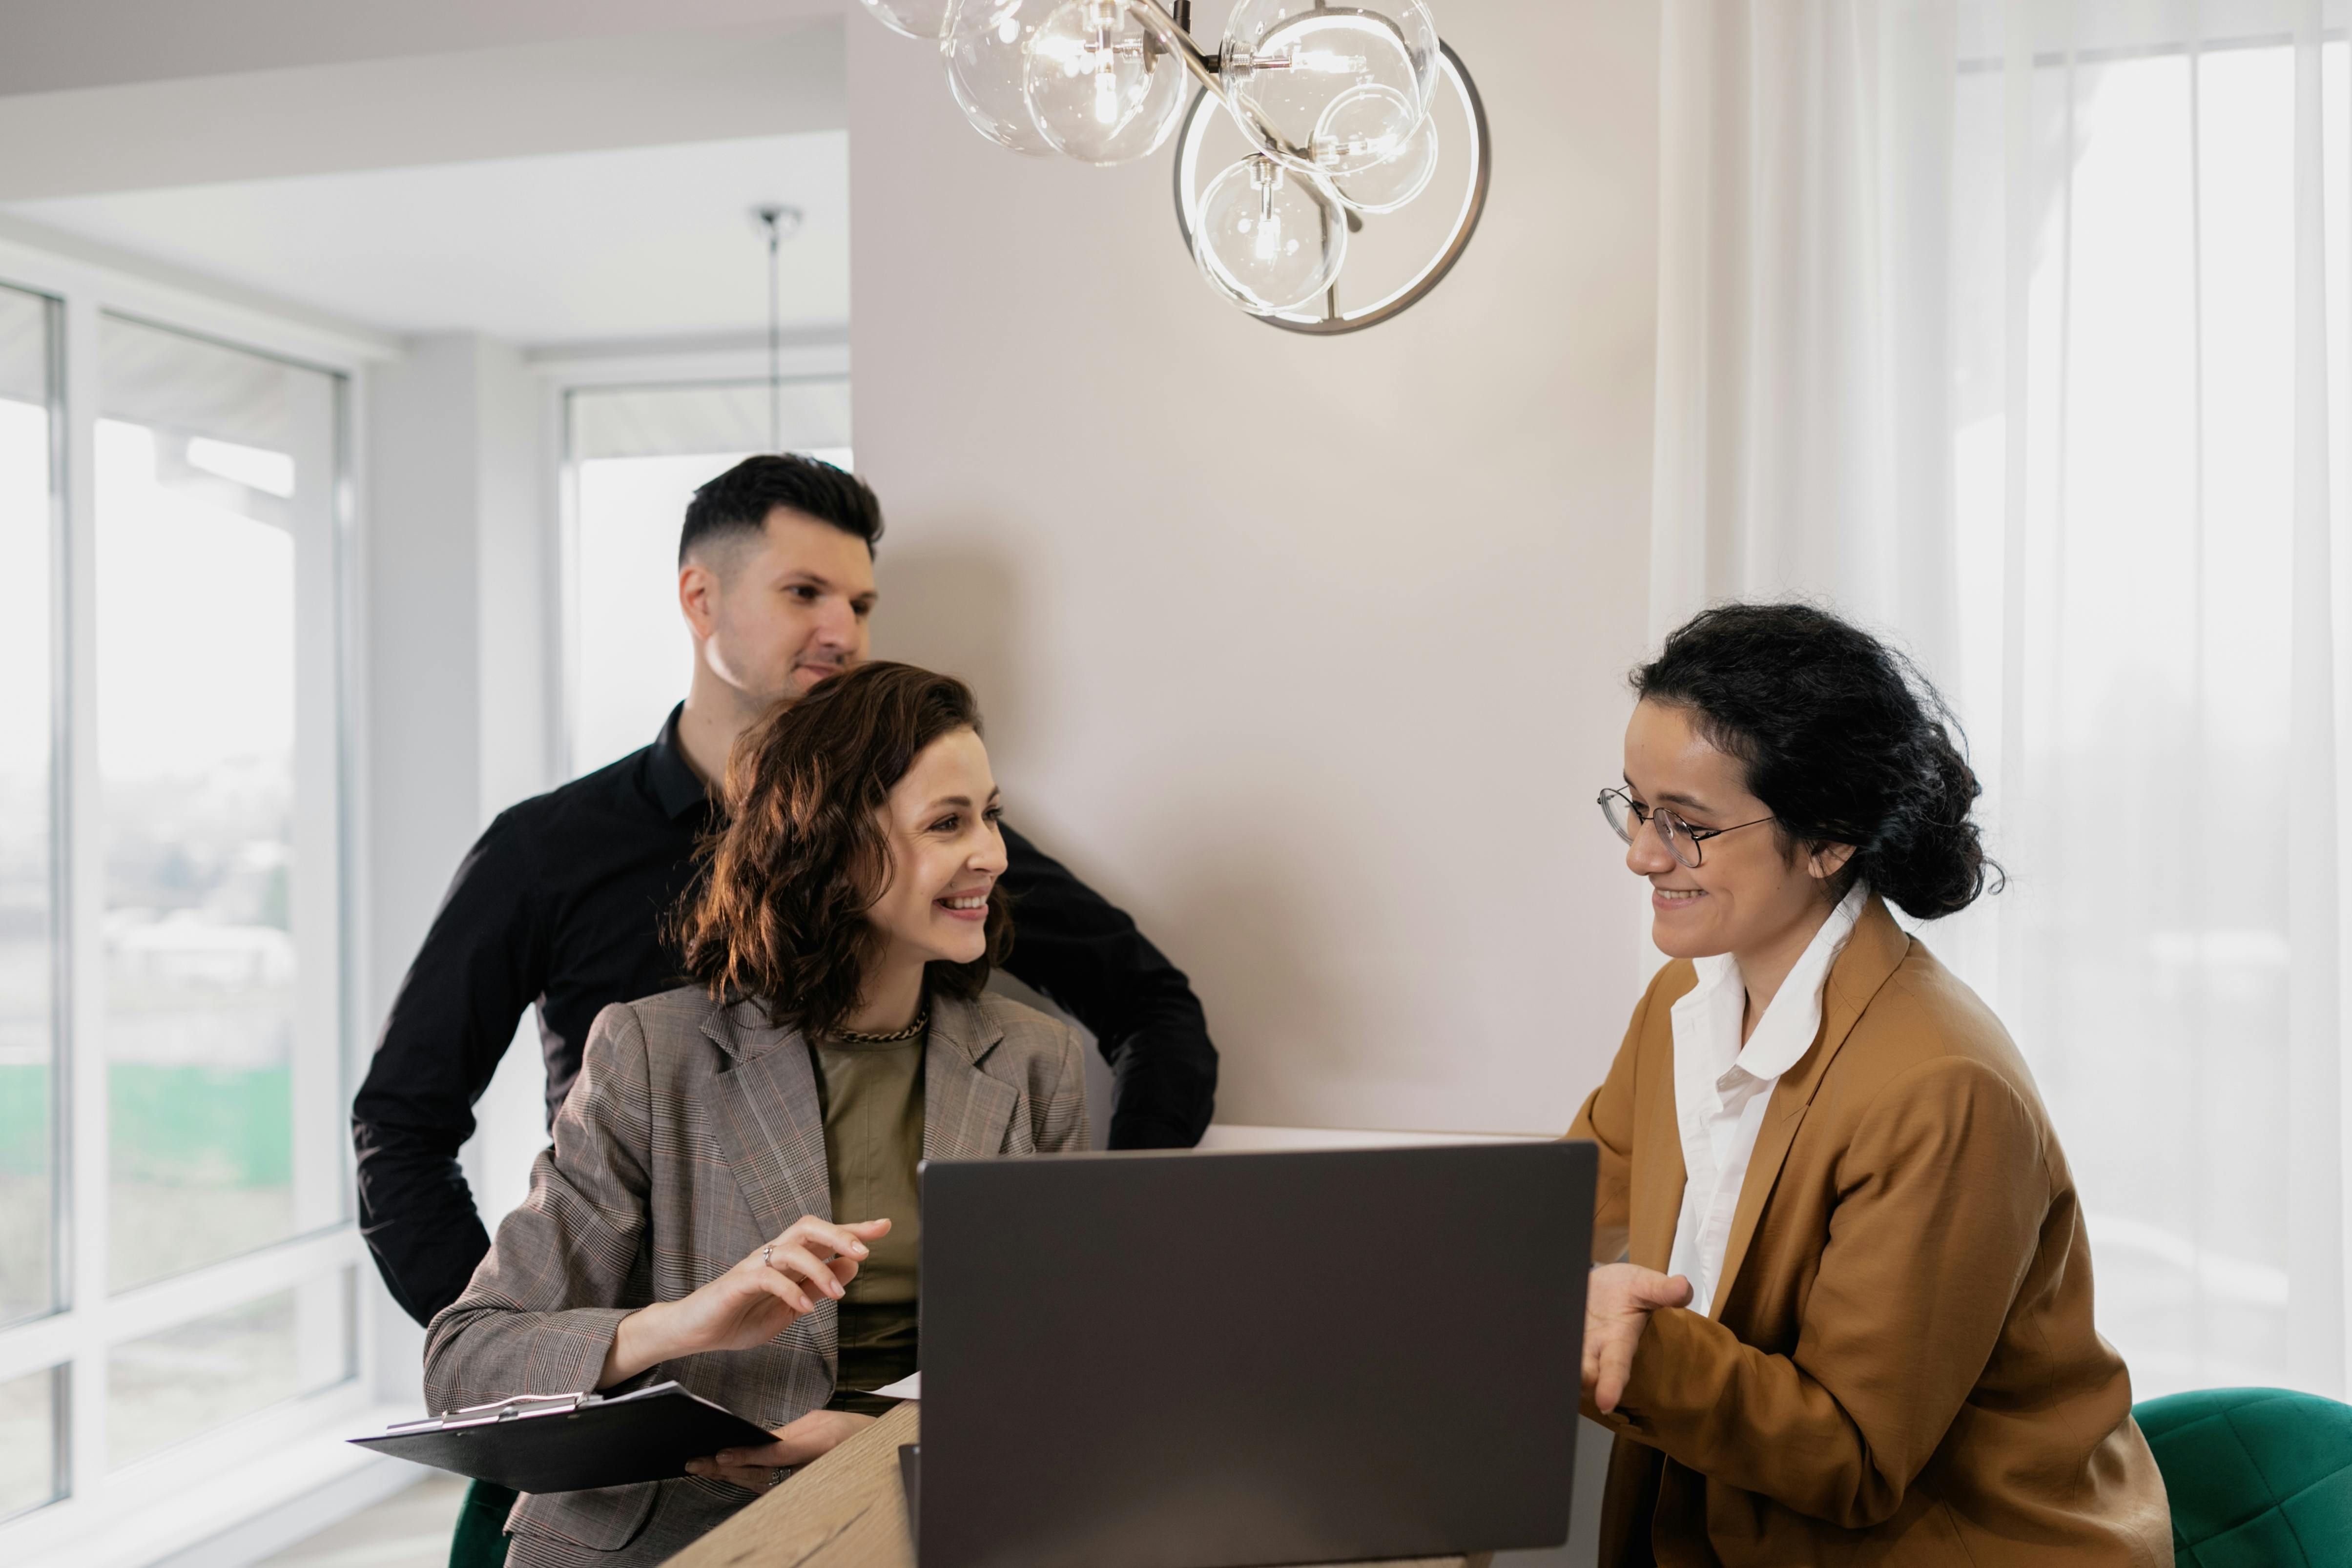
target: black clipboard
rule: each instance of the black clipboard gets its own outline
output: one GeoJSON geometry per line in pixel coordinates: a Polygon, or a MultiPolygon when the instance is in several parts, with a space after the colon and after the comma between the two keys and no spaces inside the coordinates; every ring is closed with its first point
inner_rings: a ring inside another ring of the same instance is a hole
{"type": "Polygon", "coordinates": [[[446,1417],[398,1424],[381,1435],[350,1439],[355,1445],[529,1493],[552,1493],[646,1482],[679,1477],[689,1459],[709,1458],[723,1449],[762,1447],[774,1440],[767,1430],[670,1381],[617,1395],[579,1394],[530,1396],[465,1409],[446,1417]]]}

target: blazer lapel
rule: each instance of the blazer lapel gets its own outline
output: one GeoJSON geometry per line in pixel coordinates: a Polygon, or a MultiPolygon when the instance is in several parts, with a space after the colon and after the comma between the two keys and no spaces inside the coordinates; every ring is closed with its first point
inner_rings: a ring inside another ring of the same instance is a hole
{"type": "Polygon", "coordinates": [[[926,1050],[924,1155],[926,1159],[968,1158],[1033,1150],[1012,1148],[1010,1135],[1022,1096],[1014,1087],[989,1076],[981,1066],[1003,1037],[975,1004],[950,997],[936,1001],[926,1050]]]}
{"type": "Polygon", "coordinates": [[[1746,1172],[1716,1287],[1711,1315],[1719,1321],[1769,1197],[1812,1099],[1832,1063],[1871,999],[1907,955],[1912,943],[1874,893],[1823,984],[1822,1029],[1810,1051],[1776,1083],[1746,1172]]]}
{"type": "Polygon", "coordinates": [[[730,1058],[730,1067],[716,1079],[712,1118],[722,1154],[736,1175],[763,1237],[774,1237],[803,1215],[831,1219],[823,1117],[813,1068],[800,1032],[769,1025],[750,1003],[712,1007],[703,1029],[730,1058]]]}

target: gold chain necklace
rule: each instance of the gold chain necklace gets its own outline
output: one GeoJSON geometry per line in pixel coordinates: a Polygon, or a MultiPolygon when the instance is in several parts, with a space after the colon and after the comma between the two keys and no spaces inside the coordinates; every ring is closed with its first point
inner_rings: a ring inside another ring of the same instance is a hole
{"type": "Polygon", "coordinates": [[[839,1043],[861,1045],[876,1045],[898,1043],[913,1039],[922,1035],[928,1026],[929,1011],[926,1005],[911,1025],[898,1031],[885,1033],[867,1033],[837,1028],[831,1032],[839,1043]]]}

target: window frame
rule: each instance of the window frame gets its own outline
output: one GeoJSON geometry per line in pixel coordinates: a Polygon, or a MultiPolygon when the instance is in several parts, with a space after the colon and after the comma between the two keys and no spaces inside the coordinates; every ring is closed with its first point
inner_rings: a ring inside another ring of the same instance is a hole
{"type": "MultiPolygon", "coordinates": [[[[573,392],[684,388],[768,382],[772,367],[767,345],[739,342],[650,347],[643,351],[583,353],[556,351],[527,356],[542,383],[542,444],[556,481],[551,492],[557,579],[550,651],[555,671],[556,761],[561,779],[577,777],[579,680],[580,560],[578,488],[570,413],[573,392]]],[[[831,379],[855,384],[846,330],[801,334],[781,346],[772,368],[784,384],[831,379]]]]}
{"type": "MultiPolygon", "coordinates": [[[[286,1489],[270,1477],[297,1447],[367,1425],[381,1388],[401,1387],[381,1363],[385,1345],[366,1252],[350,1205],[340,1220],[163,1280],[110,1294],[107,1279],[109,1138],[104,1038],[104,864],[97,737],[96,625],[98,337],[101,315],[148,324],[327,374],[334,378],[333,440],[337,461],[327,525],[334,648],[331,825],[335,909],[333,1059],[341,1105],[364,1065],[366,894],[362,844],[365,716],[359,496],[364,493],[364,369],[400,353],[394,340],[175,275],[168,268],[0,219],[0,282],[51,300],[52,885],[55,903],[51,1151],[57,1275],[50,1310],[0,1329],[0,1381],[62,1366],[58,1499],[0,1522],[0,1558],[17,1562],[70,1549],[78,1562],[154,1555],[138,1542],[184,1543],[190,1496],[204,1493],[203,1512],[231,1524],[263,1510],[286,1489]],[[117,1468],[107,1464],[107,1352],[124,1342],[205,1317],[344,1269],[356,1271],[349,1378],[238,1417],[117,1468]],[[182,1521],[178,1532],[158,1528],[166,1514],[182,1521]]],[[[352,1182],[352,1153],[340,1120],[331,1136],[338,1181],[352,1182]]],[[[305,1485],[318,1485],[317,1463],[299,1464],[305,1485]]]]}

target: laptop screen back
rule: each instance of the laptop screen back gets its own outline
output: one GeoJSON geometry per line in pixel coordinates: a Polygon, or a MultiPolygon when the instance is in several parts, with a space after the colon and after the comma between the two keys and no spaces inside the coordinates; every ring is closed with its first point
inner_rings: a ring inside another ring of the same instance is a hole
{"type": "Polygon", "coordinates": [[[1231,1568],[1558,1545],[1567,1535],[1595,1165],[1591,1144],[1549,1142],[1304,1152],[1098,1154],[928,1163],[924,1168],[921,1313],[923,1389],[919,1543],[923,1568],[1231,1568]]]}

